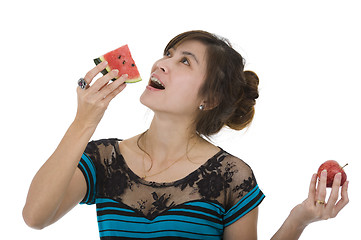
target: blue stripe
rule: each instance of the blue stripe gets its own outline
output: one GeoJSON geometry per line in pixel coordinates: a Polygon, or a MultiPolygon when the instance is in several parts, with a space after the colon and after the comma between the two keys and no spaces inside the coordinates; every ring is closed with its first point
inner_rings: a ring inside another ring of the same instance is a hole
{"type": "Polygon", "coordinates": [[[246,205],[255,198],[258,194],[260,190],[257,184],[253,189],[240,199],[237,204],[236,204],[231,208],[227,211],[227,212],[224,219],[226,220],[227,218],[231,216],[235,213],[240,209],[246,205]]]}
{"type": "Polygon", "coordinates": [[[138,224],[140,223],[149,225],[162,222],[178,222],[194,224],[204,226],[206,226],[218,229],[219,230],[223,230],[223,225],[221,224],[217,224],[206,222],[208,223],[201,223],[193,221],[193,218],[191,221],[187,220],[182,220],[178,217],[177,216],[175,221],[175,219],[168,219],[152,221],[149,220],[147,221],[143,219],[140,220],[140,218],[132,221],[127,221],[123,219],[118,219],[110,217],[97,222],[106,222],[104,221],[111,222],[116,222],[119,224],[130,223],[134,223],[138,224]]]}
{"type": "Polygon", "coordinates": [[[88,189],[87,193],[88,193],[84,202],[83,200],[84,204],[85,202],[89,202],[90,193],[91,189],[90,182],[90,178],[87,171],[82,162],[79,162],[79,164],[82,168],[84,173],[85,173],[87,180],[86,178],[87,185],[87,189],[88,189]]]}
{"type": "Polygon", "coordinates": [[[105,207],[101,208],[97,208],[97,212],[108,210],[115,210],[120,212],[121,215],[121,212],[129,212],[134,213],[134,211],[127,209],[126,209],[119,207],[120,208],[116,207],[105,207]]]}
{"type": "Polygon", "coordinates": [[[144,217],[139,217],[135,216],[133,217],[129,216],[125,216],[116,214],[106,214],[108,215],[97,216],[98,222],[104,222],[110,219],[123,222],[132,222],[137,221],[141,223],[148,223],[152,222],[144,217]]]}
{"type": "Polygon", "coordinates": [[[234,206],[227,212],[224,219],[226,223],[223,225],[226,227],[238,220],[252,210],[259,205],[261,201],[265,198],[265,196],[261,191],[257,185],[248,193],[234,206]],[[241,211],[245,206],[256,199],[254,203],[242,212],[241,211]],[[227,223],[227,219],[231,217],[235,214],[237,214],[237,211],[239,215],[237,216],[232,220],[228,222],[227,223]]]}
{"type": "Polygon", "coordinates": [[[217,234],[216,235],[210,234],[206,232],[202,233],[196,233],[188,231],[176,230],[161,230],[149,232],[146,233],[146,236],[144,232],[139,232],[139,228],[135,231],[127,230],[121,230],[113,229],[108,231],[102,232],[100,232],[100,237],[104,237],[108,236],[113,237],[122,237],[140,239],[144,238],[146,239],[150,238],[169,237],[179,237],[195,239],[214,240],[219,240],[221,237],[221,235],[217,234]]]}
{"type": "Polygon", "coordinates": [[[156,221],[162,222],[160,221],[166,222],[171,220],[185,222],[190,222],[196,225],[210,226],[217,229],[222,230],[223,228],[223,224],[222,226],[221,222],[217,223],[203,219],[196,218],[187,216],[177,215],[170,215],[166,216],[160,216],[156,218],[158,220],[156,221]]]}
{"type": "Polygon", "coordinates": [[[87,164],[91,172],[91,176],[92,174],[94,181],[96,178],[96,170],[93,162],[89,156],[85,153],[83,153],[82,158],[87,164]]]}
{"type": "MultiPolygon", "coordinates": [[[[196,211],[188,209],[169,209],[167,213],[177,212],[182,211],[180,212],[191,213],[207,216],[215,220],[215,221],[219,221],[219,217],[218,219],[216,216],[200,211],[196,211]]],[[[196,219],[194,216],[193,219],[196,219]]],[[[200,218],[202,217],[201,215],[200,218]]]]}
{"type": "Polygon", "coordinates": [[[220,214],[224,214],[225,213],[225,209],[220,205],[212,202],[198,201],[192,201],[183,204],[181,205],[192,206],[196,206],[204,208],[213,210],[220,214]],[[209,206],[211,205],[212,207],[209,206]],[[215,208],[217,209],[214,209],[215,208]]]}
{"type": "Polygon", "coordinates": [[[132,224],[133,223],[137,223],[148,224],[150,225],[164,222],[166,224],[173,221],[177,222],[192,223],[196,225],[205,226],[211,226],[218,229],[223,229],[223,225],[222,224],[218,224],[213,222],[201,219],[197,219],[192,217],[178,215],[158,216],[156,219],[152,220],[148,220],[147,218],[143,217],[131,216],[127,216],[115,214],[106,214],[108,215],[97,216],[98,222],[99,222],[103,223],[98,227],[101,228],[104,224],[105,226],[107,221],[115,221],[120,222],[125,224],[128,223],[132,224]]]}
{"type": "Polygon", "coordinates": [[[120,203],[112,199],[106,198],[97,198],[96,202],[97,204],[106,203],[114,203],[118,204],[120,203]]]}
{"type": "Polygon", "coordinates": [[[231,221],[226,224],[225,223],[225,227],[229,226],[230,225],[238,220],[252,210],[259,205],[261,201],[265,198],[265,195],[261,195],[263,196],[253,205],[236,218],[232,221],[231,221]]]}
{"type": "Polygon", "coordinates": [[[214,228],[213,226],[204,224],[204,225],[197,224],[196,222],[186,221],[181,221],[175,218],[174,219],[170,219],[166,221],[160,221],[148,222],[148,223],[136,221],[130,222],[119,221],[113,220],[109,220],[105,222],[102,222],[102,226],[98,230],[102,232],[116,229],[120,231],[124,230],[127,231],[133,231],[141,233],[146,233],[163,230],[168,231],[180,229],[185,229],[190,232],[199,233],[205,233],[209,234],[218,235],[223,232],[223,228],[222,224],[219,228],[214,228]]]}
{"type": "Polygon", "coordinates": [[[95,194],[93,192],[95,191],[96,179],[96,172],[95,167],[92,161],[87,154],[83,153],[81,160],[83,160],[79,162],[79,164],[85,174],[86,175],[88,188],[87,195],[85,201],[82,202],[84,203],[93,203],[94,201],[95,194]],[[91,186],[91,182],[93,182],[93,186],[91,186]],[[93,197],[91,200],[90,197],[93,196],[93,197]],[[86,166],[84,165],[85,163],[86,165],[86,166]]]}

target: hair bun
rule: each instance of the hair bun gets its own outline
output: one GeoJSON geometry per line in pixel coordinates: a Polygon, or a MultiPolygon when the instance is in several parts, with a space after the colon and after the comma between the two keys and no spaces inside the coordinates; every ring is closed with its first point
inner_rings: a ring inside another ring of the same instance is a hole
{"type": "Polygon", "coordinates": [[[253,119],[255,111],[254,107],[256,103],[256,100],[259,96],[258,91],[259,79],[256,73],[252,71],[244,71],[243,73],[244,75],[245,85],[242,92],[241,92],[238,100],[234,107],[233,113],[228,120],[226,125],[231,128],[235,130],[241,130],[249,125],[253,119]]]}
{"type": "Polygon", "coordinates": [[[244,71],[244,74],[246,82],[247,88],[250,91],[245,91],[245,93],[247,96],[247,97],[255,100],[256,99],[259,97],[258,91],[259,79],[256,73],[252,71],[246,70],[248,71],[244,71]]]}

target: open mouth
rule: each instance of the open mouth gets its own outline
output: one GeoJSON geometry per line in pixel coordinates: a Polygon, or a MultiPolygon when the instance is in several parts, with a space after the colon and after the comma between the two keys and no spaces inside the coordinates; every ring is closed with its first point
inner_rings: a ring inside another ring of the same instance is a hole
{"type": "Polygon", "coordinates": [[[159,81],[156,77],[152,76],[150,79],[149,86],[150,86],[156,89],[163,90],[165,89],[165,87],[162,82],[159,81]]]}

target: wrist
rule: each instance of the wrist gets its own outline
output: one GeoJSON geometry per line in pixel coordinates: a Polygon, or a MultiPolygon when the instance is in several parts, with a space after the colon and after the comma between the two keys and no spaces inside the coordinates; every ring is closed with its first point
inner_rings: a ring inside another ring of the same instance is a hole
{"type": "Polygon", "coordinates": [[[297,213],[297,205],[290,213],[280,228],[271,239],[274,240],[295,240],[299,239],[300,236],[307,225],[302,223],[297,213]]]}
{"type": "Polygon", "coordinates": [[[299,210],[299,205],[298,205],[292,209],[287,219],[286,220],[290,226],[291,227],[296,230],[301,231],[303,231],[308,225],[308,223],[307,222],[302,220],[302,213],[300,214],[298,210],[299,210]]]}
{"type": "Polygon", "coordinates": [[[76,119],[71,123],[71,124],[67,132],[66,133],[65,137],[70,138],[79,143],[83,143],[84,144],[88,143],[88,142],[94,133],[96,129],[97,126],[95,125],[90,124],[86,124],[83,122],[76,119]]]}
{"type": "Polygon", "coordinates": [[[94,132],[97,127],[98,124],[88,123],[76,117],[72,123],[70,127],[71,128],[77,131],[79,131],[83,133],[90,132],[94,132]]]}

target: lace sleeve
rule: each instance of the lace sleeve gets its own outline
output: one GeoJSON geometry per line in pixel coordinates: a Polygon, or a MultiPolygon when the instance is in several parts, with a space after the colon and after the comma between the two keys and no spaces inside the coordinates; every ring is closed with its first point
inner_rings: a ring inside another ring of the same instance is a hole
{"type": "Polygon", "coordinates": [[[242,160],[230,155],[226,158],[225,170],[227,177],[226,181],[228,185],[227,190],[225,208],[226,212],[224,218],[225,224],[223,225],[227,226],[231,224],[239,219],[258,206],[264,198],[264,195],[258,186],[256,179],[251,168],[244,162],[242,160]]]}
{"type": "Polygon", "coordinates": [[[117,161],[115,152],[116,146],[118,143],[119,139],[114,138],[104,139],[89,142],[84,152],[78,165],[84,176],[87,184],[87,191],[84,199],[79,203],[84,204],[95,204],[95,200],[97,196],[102,195],[106,195],[106,190],[111,190],[107,192],[113,192],[117,190],[117,186],[113,184],[113,181],[116,181],[117,173],[115,170],[119,168],[119,161],[117,161]]]}
{"type": "Polygon", "coordinates": [[[82,204],[89,204],[87,205],[95,204],[96,188],[96,182],[97,170],[96,166],[100,159],[100,155],[97,141],[92,141],[88,143],[88,144],[79,162],[78,167],[82,172],[86,181],[87,187],[87,191],[85,196],[81,202],[79,203],[82,204]]]}

